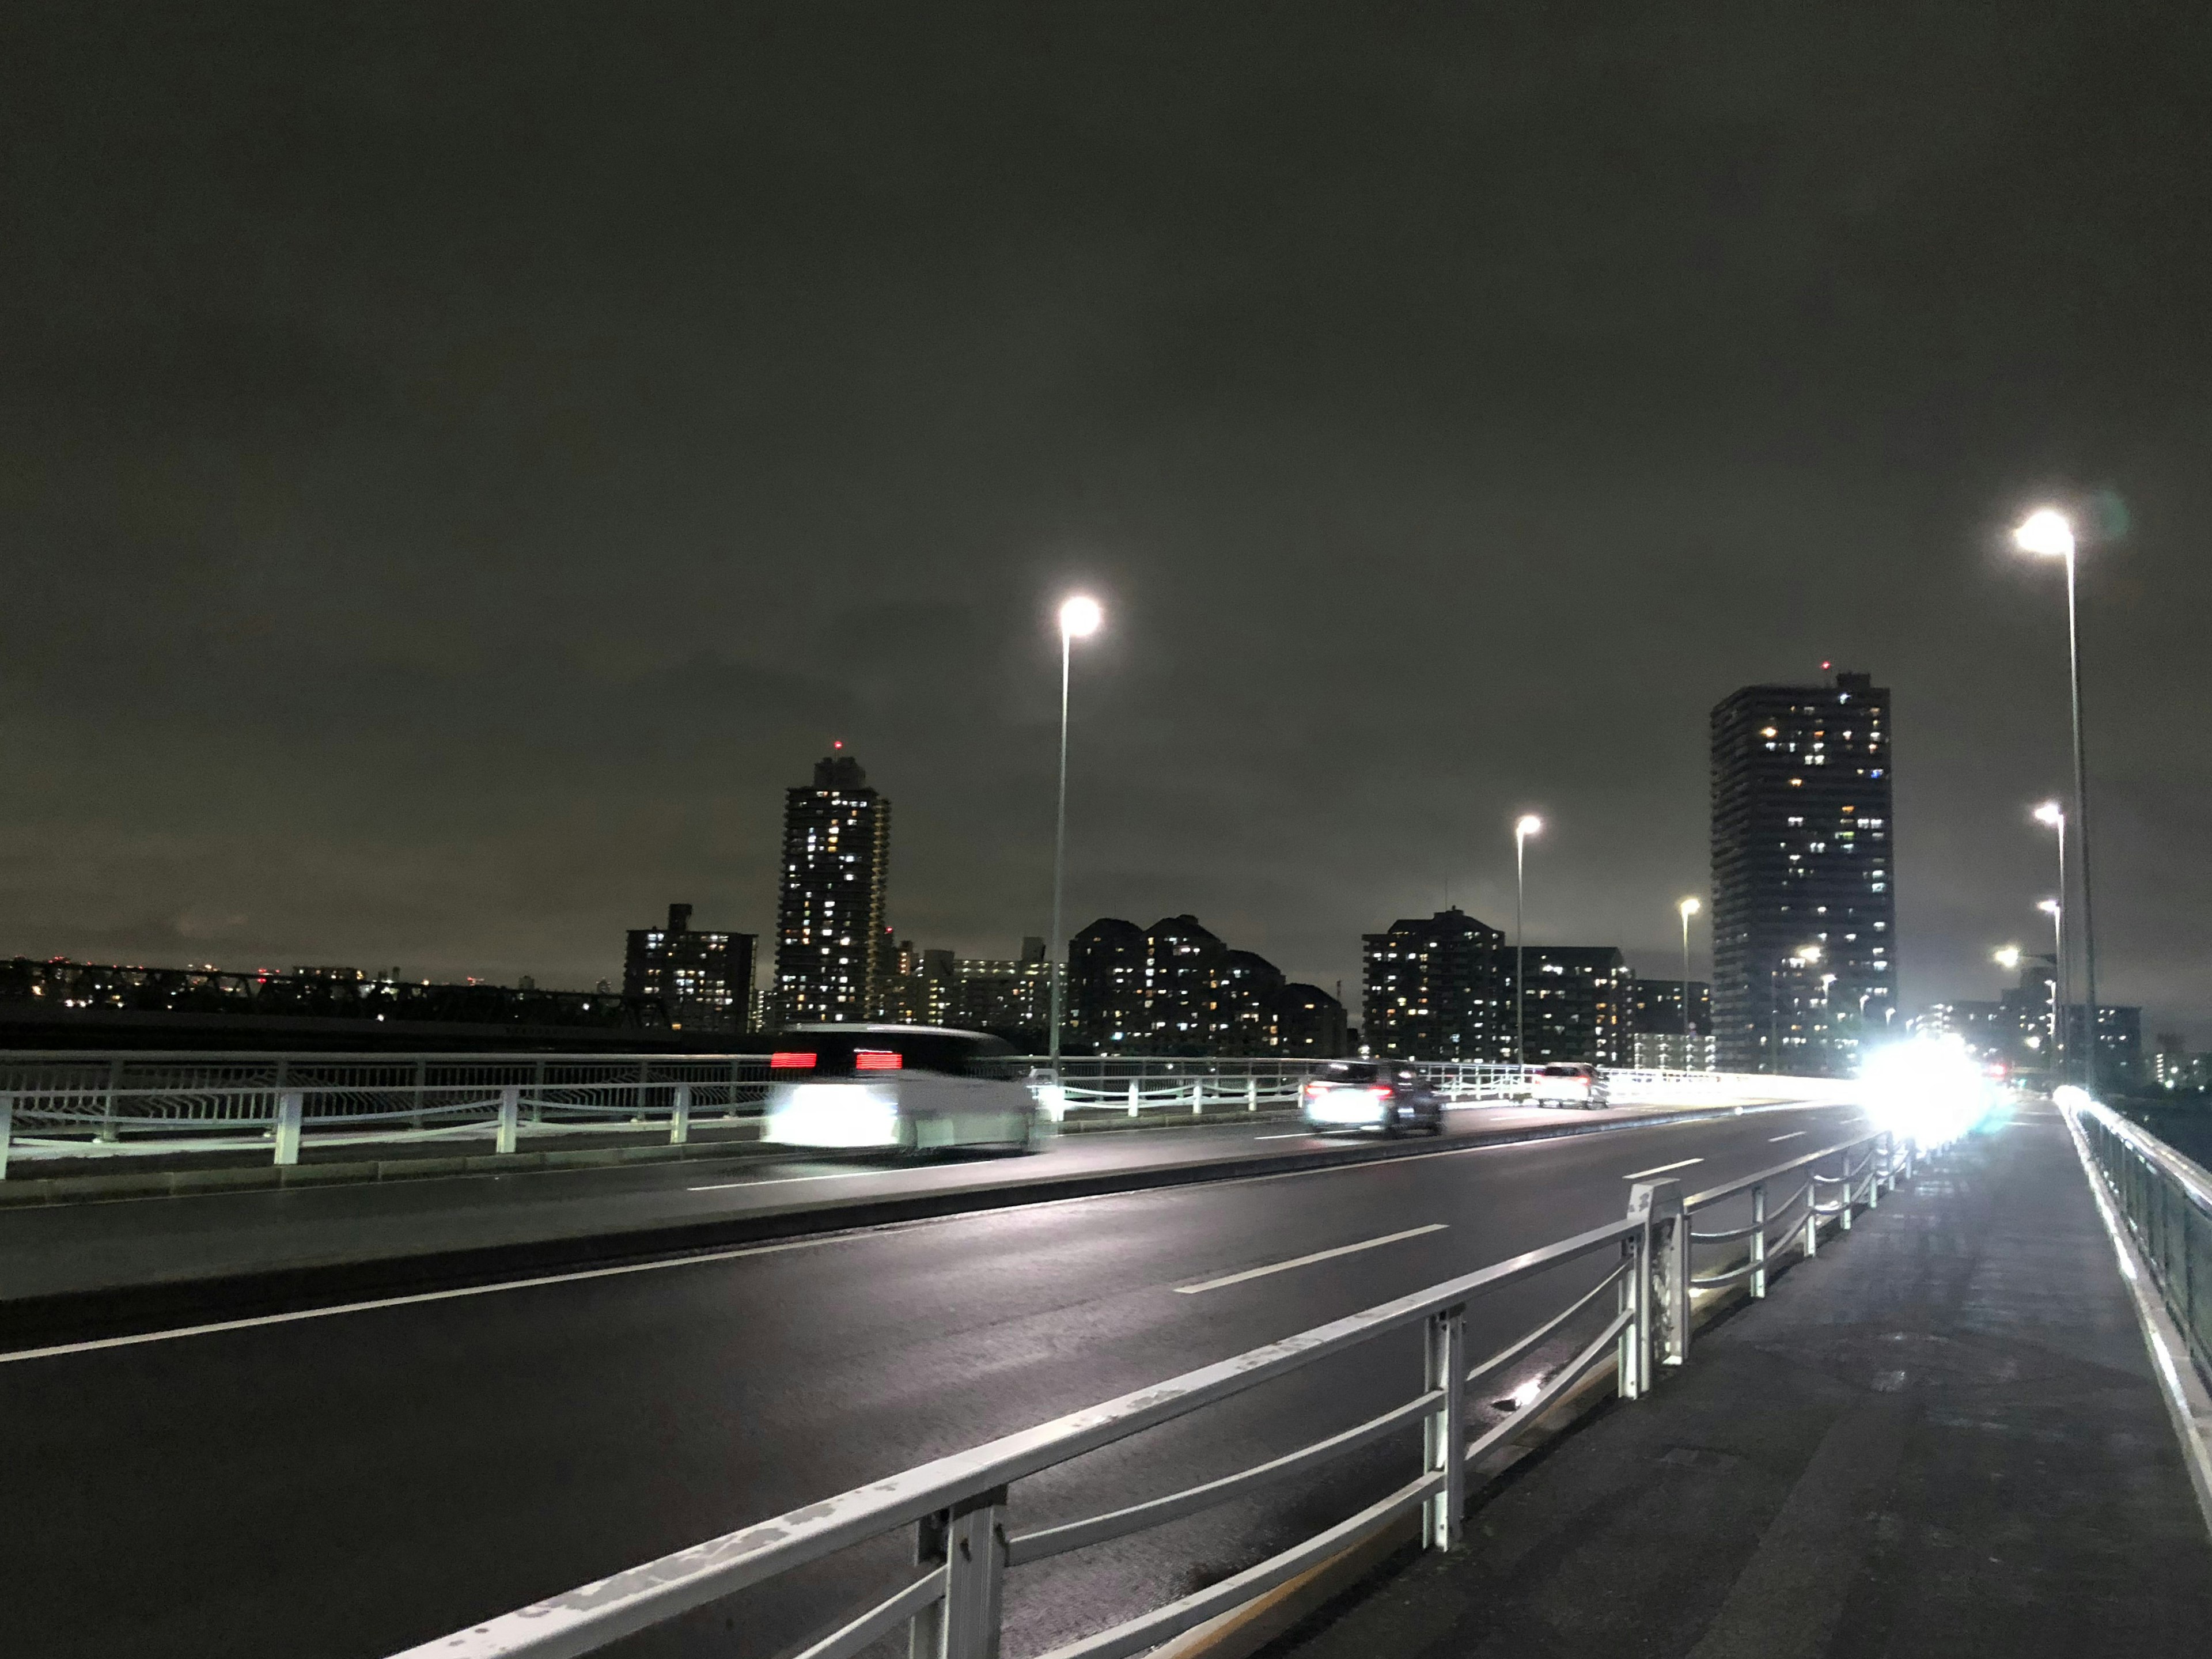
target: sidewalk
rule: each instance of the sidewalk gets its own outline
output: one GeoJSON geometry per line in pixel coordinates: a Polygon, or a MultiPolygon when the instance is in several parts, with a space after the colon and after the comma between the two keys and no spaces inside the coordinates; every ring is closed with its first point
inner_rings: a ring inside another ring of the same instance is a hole
{"type": "Polygon", "coordinates": [[[1471,1545],[1455,1557],[1421,1556],[1323,1625],[1294,1632],[1268,1651],[1282,1659],[1516,1659],[1600,1654],[1711,1659],[1985,1655],[1998,1659],[2203,1651],[2212,1634],[2212,1548],[2107,1238],[2063,1124],[2043,1107],[1946,1154],[1833,1248],[1778,1276],[1771,1295],[1712,1328],[1650,1401],[1614,1407],[1531,1466],[1474,1514],[1471,1545]]]}

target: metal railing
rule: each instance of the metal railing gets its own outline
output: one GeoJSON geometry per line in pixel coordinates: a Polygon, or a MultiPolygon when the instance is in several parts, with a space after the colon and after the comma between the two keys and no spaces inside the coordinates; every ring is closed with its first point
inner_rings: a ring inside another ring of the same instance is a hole
{"type": "Polygon", "coordinates": [[[1752,1295],[1764,1295],[1773,1242],[1813,1250],[1824,1218],[1848,1228],[1853,1211],[1910,1173],[1911,1154],[1883,1133],[1829,1146],[1686,1200],[1673,1179],[1636,1183],[1625,1216],[1508,1260],[968,1450],[930,1462],[410,1649],[401,1659],[494,1659],[494,1656],[577,1656],[848,1548],[911,1528],[912,1566],[890,1592],[811,1641],[793,1659],[847,1659],[905,1627],[916,1659],[981,1659],[998,1654],[1006,1573],[1063,1553],[1158,1527],[1320,1468],[1362,1447],[1419,1426],[1420,1448],[1414,1477],[1342,1520],[1209,1586],[1053,1649],[1040,1659],[1121,1659],[1225,1613],[1414,1515],[1425,1547],[1448,1551],[1462,1542],[1469,1467],[1610,1358],[1621,1398],[1648,1394],[1659,1369],[1687,1360],[1693,1290],[1733,1281],[1739,1273],[1694,1278],[1690,1256],[1698,1243],[1755,1240],[1752,1295]],[[1237,1472],[1058,1525],[1022,1527],[1009,1491],[1023,1480],[1411,1328],[1424,1334],[1420,1369],[1411,1391],[1378,1414],[1237,1472]],[[1468,1308],[1507,1287],[1594,1259],[1612,1264],[1560,1311],[1479,1364],[1468,1364],[1468,1308]],[[1516,1413],[1473,1434],[1468,1388],[1579,1318],[1594,1327],[1516,1413]],[[1793,1183],[1808,1214],[1772,1241],[1764,1213],[1752,1229],[1696,1235],[1689,1224],[1698,1212],[1793,1183]]]}
{"type": "MultiPolygon", "coordinates": [[[[277,1164],[296,1164],[305,1146],[343,1148],[489,1140],[499,1154],[577,1136],[629,1135],[686,1143],[698,1127],[715,1137],[745,1138],[758,1124],[769,1079],[769,1056],[242,1054],[154,1052],[0,1054],[0,1179],[14,1164],[151,1154],[267,1152],[277,1164]]],[[[1295,1109],[1302,1085],[1328,1062],[1319,1059],[1106,1056],[1066,1060],[1055,1089],[1042,1056],[1021,1059],[1053,1117],[1079,1123],[1133,1119],[1181,1121],[1228,1114],[1285,1114],[1295,1109]]],[[[1605,1073],[1613,1105],[1725,1104],[1776,1098],[1842,1097],[1852,1085],[1838,1080],[1613,1070],[1605,1073]]],[[[1455,1109],[1525,1097],[1540,1068],[1486,1063],[1417,1062],[1455,1109]]]]}
{"type": "Polygon", "coordinates": [[[2082,1100],[2068,1108],[2146,1262],[2170,1313],[2188,1342],[2191,1361],[2209,1385],[2212,1385],[2212,1174],[2101,1103],[2082,1100]]]}

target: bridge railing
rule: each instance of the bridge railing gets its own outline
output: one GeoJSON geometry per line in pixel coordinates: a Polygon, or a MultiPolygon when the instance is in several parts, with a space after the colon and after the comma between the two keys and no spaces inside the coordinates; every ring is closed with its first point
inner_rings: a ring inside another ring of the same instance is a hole
{"type": "Polygon", "coordinates": [[[2081,1132],[2154,1278],[2172,1317],[2189,1343],[2191,1360],[2209,1386],[2212,1386],[2212,1174],[2109,1107],[2085,1097],[2062,1103],[2081,1132]]]}
{"type": "MultiPolygon", "coordinates": [[[[587,1137],[744,1138],[755,1133],[769,1081],[769,1056],[224,1054],[185,1052],[0,1054],[0,1175],[38,1161],[199,1152],[267,1153],[278,1164],[297,1163],[304,1147],[341,1150],[484,1141],[498,1153],[587,1137]]],[[[1329,1061],[1280,1056],[1190,1058],[1113,1055],[1064,1059],[1055,1088],[1044,1056],[1023,1058],[1053,1116],[1076,1122],[1135,1119],[1164,1121],[1294,1112],[1303,1085],[1329,1061]]],[[[1605,1072],[1613,1105],[1723,1104],[1846,1091],[1850,1085],[1832,1080],[1614,1069],[1605,1072]]],[[[1416,1062],[1455,1109],[1525,1099],[1540,1068],[1490,1063],[1416,1062]]]]}
{"type": "Polygon", "coordinates": [[[1121,1659],[1231,1610],[1413,1516],[1425,1548],[1449,1551],[1462,1541],[1468,1470],[1487,1451],[1516,1437],[1545,1407],[1609,1360],[1622,1398],[1648,1394],[1660,1368],[1686,1363],[1690,1345],[1692,1247],[1692,1218],[1770,1183],[1799,1183],[1808,1195],[1802,1248],[1812,1249],[1823,1217],[1847,1227],[1855,1206],[1873,1203],[1911,1170],[1911,1153],[1884,1133],[1824,1146],[1748,1179],[1686,1200],[1674,1180],[1637,1183],[1624,1216],[1476,1271],[1031,1428],[890,1475],[410,1649],[399,1659],[544,1659],[586,1654],[691,1610],[855,1547],[907,1531],[913,1565],[863,1608],[821,1633],[792,1659],[846,1659],[905,1629],[912,1654],[971,1659],[998,1654],[1007,1573],[1058,1555],[1148,1530],[1316,1470],[1360,1448],[1393,1438],[1417,1455],[1412,1478],[1340,1521],[1212,1584],[1054,1649],[1041,1659],[1121,1659]],[[1025,1525],[1012,1495],[1016,1483],[1341,1356],[1361,1353],[1374,1375],[1373,1346],[1413,1329],[1422,1334],[1419,1369],[1386,1410],[1256,1464],[1139,1502],[1051,1525],[1025,1525]],[[1505,1288],[1547,1275],[1571,1276],[1571,1301],[1513,1344],[1469,1366],[1468,1310],[1505,1288]],[[1474,1433],[1468,1389],[1571,1324],[1577,1347],[1499,1423],[1474,1433]]]}

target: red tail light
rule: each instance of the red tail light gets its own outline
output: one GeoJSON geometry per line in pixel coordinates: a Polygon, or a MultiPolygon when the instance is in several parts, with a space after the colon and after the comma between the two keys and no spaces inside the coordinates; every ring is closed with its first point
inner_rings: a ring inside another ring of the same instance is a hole
{"type": "Polygon", "coordinates": [[[896,1052],[888,1051],[858,1050],[855,1054],[855,1067],[858,1072],[897,1071],[902,1068],[902,1056],[896,1052]]]}
{"type": "Polygon", "coordinates": [[[799,1070],[814,1068],[817,1063],[817,1055],[811,1052],[775,1052],[770,1057],[771,1068],[778,1070],[788,1069],[799,1070]]]}

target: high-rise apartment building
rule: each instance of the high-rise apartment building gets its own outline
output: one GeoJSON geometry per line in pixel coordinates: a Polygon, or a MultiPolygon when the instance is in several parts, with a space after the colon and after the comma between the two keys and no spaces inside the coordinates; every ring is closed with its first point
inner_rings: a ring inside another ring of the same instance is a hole
{"type": "Polygon", "coordinates": [[[1069,944],[1068,1038],[1078,1050],[1177,1055],[1336,1054],[1345,1043],[1344,1012],[1335,999],[1311,985],[1287,984],[1279,968],[1255,953],[1231,948],[1188,914],[1162,919],[1146,930],[1119,918],[1102,918],[1078,933],[1069,944]]]}
{"type": "Polygon", "coordinates": [[[741,1032],[750,1029],[757,941],[755,935],[691,929],[692,905],[671,904],[665,927],[629,930],[623,976],[623,995],[652,999],[665,1007],[672,1024],[682,1030],[741,1032]]]}
{"type": "Polygon", "coordinates": [[[838,751],[815,763],[812,784],[787,790],[775,964],[775,1006],[779,1024],[870,1019],[877,1007],[888,953],[884,923],[890,803],[869,784],[856,759],[838,751]]]}
{"type": "MultiPolygon", "coordinates": [[[[1634,977],[1620,950],[1612,946],[1529,945],[1524,950],[1527,989],[1519,1006],[1507,1008],[1508,1023],[1525,1034],[1525,1060],[1529,1064],[1568,1060],[1613,1067],[1632,1064],[1634,977]]],[[[1510,970],[1516,953],[1507,949],[1501,953],[1510,970]]]]}
{"type": "Polygon", "coordinates": [[[1711,712],[1713,1013],[1722,1070],[1849,1075],[1864,1043],[1887,1030],[1897,1006],[1890,692],[1861,673],[1839,673],[1826,685],[1753,685],[1736,691],[1711,712]]]}
{"type": "Polygon", "coordinates": [[[1399,919],[1386,933],[1363,936],[1363,1042],[1376,1055],[1427,1060],[1497,1060],[1510,1058],[1512,1032],[1510,1000],[1510,956],[1501,933],[1454,907],[1426,919],[1399,919]]]}

